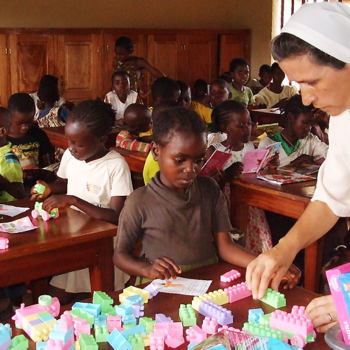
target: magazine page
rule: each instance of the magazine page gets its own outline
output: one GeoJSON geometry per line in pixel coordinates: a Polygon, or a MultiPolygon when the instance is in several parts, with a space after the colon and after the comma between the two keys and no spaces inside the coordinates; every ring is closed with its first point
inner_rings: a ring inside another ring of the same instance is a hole
{"type": "Polygon", "coordinates": [[[252,173],[257,172],[260,168],[262,163],[269,151],[265,149],[254,149],[256,150],[248,151],[244,156],[242,162],[244,166],[243,172],[241,173],[252,173]]]}
{"type": "Polygon", "coordinates": [[[285,172],[287,171],[275,174],[267,174],[261,175],[260,172],[257,176],[258,179],[263,180],[269,182],[273,184],[279,185],[295,183],[308,181],[315,180],[315,178],[311,176],[299,174],[295,172],[285,172]]]}
{"type": "Polygon", "coordinates": [[[226,152],[224,152],[219,150],[215,150],[211,156],[203,166],[199,174],[207,176],[216,170],[219,171],[222,169],[230,158],[232,153],[224,151],[226,152]]]}

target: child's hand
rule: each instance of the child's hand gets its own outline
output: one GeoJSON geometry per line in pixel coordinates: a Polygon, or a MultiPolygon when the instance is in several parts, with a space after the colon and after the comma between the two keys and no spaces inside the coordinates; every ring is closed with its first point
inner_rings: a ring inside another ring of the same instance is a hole
{"type": "Polygon", "coordinates": [[[163,256],[155,260],[155,262],[147,268],[146,274],[147,278],[154,279],[158,278],[161,279],[165,279],[176,278],[178,274],[182,273],[182,271],[180,267],[171,259],[163,256]]]}
{"type": "Polygon", "coordinates": [[[275,169],[280,165],[279,158],[279,154],[278,150],[275,154],[270,160],[268,164],[268,167],[271,169],[275,169]]]}
{"type": "Polygon", "coordinates": [[[32,187],[31,192],[32,195],[31,198],[32,201],[41,201],[48,197],[50,195],[51,191],[50,187],[49,186],[46,182],[40,180],[36,183],[45,186],[44,193],[41,194],[37,192],[35,186],[32,187]]]}
{"type": "Polygon", "coordinates": [[[230,167],[225,170],[225,176],[226,174],[229,178],[236,177],[237,177],[242,174],[244,166],[243,167],[243,163],[239,162],[235,162],[237,163],[233,163],[230,167]]]}
{"type": "Polygon", "coordinates": [[[300,163],[313,164],[314,164],[314,158],[311,156],[304,154],[302,155],[301,155],[297,158],[290,162],[291,165],[296,165],[300,163]]]}
{"type": "Polygon", "coordinates": [[[293,264],[292,264],[285,275],[282,279],[281,281],[281,285],[282,285],[284,290],[291,289],[293,289],[299,281],[301,276],[301,271],[293,264]]]}
{"type": "Polygon", "coordinates": [[[54,195],[44,201],[43,205],[43,209],[49,213],[55,208],[63,208],[72,205],[73,203],[72,198],[73,200],[73,196],[65,195],[54,195]]]}

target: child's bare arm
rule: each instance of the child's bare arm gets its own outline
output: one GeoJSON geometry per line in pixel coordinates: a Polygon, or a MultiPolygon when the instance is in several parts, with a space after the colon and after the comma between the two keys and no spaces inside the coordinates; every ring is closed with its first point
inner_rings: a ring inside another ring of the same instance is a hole
{"type": "Polygon", "coordinates": [[[25,193],[23,183],[19,182],[11,182],[9,181],[1,175],[0,176],[0,189],[5,191],[15,198],[17,199],[21,199],[24,198],[25,193]]]}
{"type": "Polygon", "coordinates": [[[118,224],[119,216],[124,204],[126,197],[124,196],[117,196],[111,197],[111,208],[105,208],[99,207],[84,200],[75,196],[67,195],[54,195],[46,200],[43,204],[43,209],[49,212],[55,208],[62,208],[73,205],[84,212],[91,217],[97,219],[109,222],[113,224],[118,224]]]}
{"type": "Polygon", "coordinates": [[[40,180],[36,182],[38,183],[36,184],[40,184],[46,187],[43,194],[37,192],[35,188],[35,185],[31,190],[31,195],[32,193],[31,200],[39,201],[37,200],[43,200],[46,198],[51,194],[63,194],[67,192],[67,179],[58,178],[52,183],[48,184],[45,182],[40,180]]]}
{"type": "Polygon", "coordinates": [[[115,265],[123,271],[129,274],[129,275],[147,277],[145,278],[153,279],[157,278],[164,279],[176,278],[176,276],[182,272],[181,268],[171,259],[167,257],[160,257],[152,264],[148,262],[142,260],[133,256],[131,252],[124,251],[120,249],[116,248],[114,254],[113,260],[115,265]]]}
{"type": "Polygon", "coordinates": [[[157,78],[166,76],[163,73],[153,66],[148,62],[142,58],[139,58],[137,61],[137,68],[141,70],[144,69],[148,71],[151,75],[157,78]]]}

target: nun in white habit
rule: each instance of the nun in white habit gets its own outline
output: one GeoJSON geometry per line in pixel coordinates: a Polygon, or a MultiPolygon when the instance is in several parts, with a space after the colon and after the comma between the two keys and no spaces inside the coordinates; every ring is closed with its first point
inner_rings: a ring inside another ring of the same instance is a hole
{"type": "MultiPolygon", "coordinates": [[[[342,3],[325,2],[304,4],[290,19],[282,30],[281,34],[272,41],[272,55],[291,81],[295,81],[299,83],[304,105],[312,104],[331,115],[329,133],[329,148],[327,159],[323,164],[319,172],[316,190],[312,201],[296,224],[276,246],[269,251],[262,254],[248,265],[246,277],[249,286],[252,290],[254,298],[263,297],[270,281],[273,289],[277,289],[282,278],[298,252],[317,240],[332,228],[340,217],[350,217],[350,55],[350,7],[342,3]]],[[[331,296],[314,299],[307,308],[307,314],[312,320],[317,331],[323,332],[336,323],[337,317],[331,296]]]]}

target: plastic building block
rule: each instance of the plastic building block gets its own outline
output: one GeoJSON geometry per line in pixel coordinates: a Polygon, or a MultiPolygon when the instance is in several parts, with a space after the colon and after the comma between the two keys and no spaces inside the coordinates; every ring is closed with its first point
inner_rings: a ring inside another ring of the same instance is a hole
{"type": "Polygon", "coordinates": [[[227,349],[223,344],[219,344],[217,345],[216,345],[210,348],[210,350],[223,350],[227,349]]]}
{"type": "Polygon", "coordinates": [[[151,299],[157,295],[159,293],[156,283],[155,284],[153,280],[151,283],[144,288],[144,290],[148,291],[150,294],[149,300],[150,299],[151,299]]]}
{"type": "Polygon", "coordinates": [[[197,324],[197,321],[195,313],[191,304],[186,304],[188,305],[182,304],[180,306],[179,312],[179,316],[182,323],[184,327],[193,326],[197,324]]]}
{"type": "Polygon", "coordinates": [[[57,317],[59,315],[60,311],[60,303],[58,298],[56,297],[52,297],[49,295],[41,295],[38,299],[38,304],[44,307],[53,317],[57,317]]]}
{"type": "Polygon", "coordinates": [[[121,316],[108,316],[107,319],[107,326],[110,333],[115,329],[119,330],[117,331],[121,331],[123,330],[122,325],[122,321],[121,316]]]}
{"type": "Polygon", "coordinates": [[[9,348],[9,350],[25,350],[29,348],[29,342],[27,338],[22,334],[21,335],[15,336],[12,340],[12,344],[9,348]]]}
{"type": "Polygon", "coordinates": [[[126,297],[124,301],[123,306],[130,306],[136,303],[142,305],[143,303],[143,299],[141,295],[134,295],[126,297]]]}
{"type": "Polygon", "coordinates": [[[260,318],[263,314],[264,316],[264,311],[260,308],[258,309],[252,309],[248,310],[248,322],[252,322],[259,323],[260,318]]]}
{"type": "Polygon", "coordinates": [[[95,336],[96,342],[107,342],[107,338],[109,335],[109,333],[107,325],[101,326],[96,326],[95,324],[95,336]]]}
{"type": "Polygon", "coordinates": [[[145,334],[146,332],[144,327],[140,324],[136,326],[135,326],[121,332],[122,336],[126,339],[127,339],[129,335],[141,334],[145,334]]]}
{"type": "Polygon", "coordinates": [[[117,329],[114,329],[111,334],[107,337],[107,342],[111,345],[114,350],[131,350],[132,348],[132,346],[130,342],[125,339],[117,329]]]}
{"type": "Polygon", "coordinates": [[[286,306],[286,300],[284,295],[270,288],[268,288],[264,297],[261,299],[260,300],[265,303],[275,308],[280,308],[286,306]]]}
{"type": "Polygon", "coordinates": [[[125,330],[126,328],[126,326],[130,324],[135,324],[136,326],[136,319],[133,314],[129,314],[124,316],[123,315],[122,320],[124,328],[125,330]]]}
{"type": "Polygon", "coordinates": [[[141,336],[144,342],[145,347],[150,346],[150,343],[149,334],[142,334],[139,336],[141,336]]]}
{"type": "Polygon", "coordinates": [[[123,330],[126,330],[132,328],[136,326],[136,322],[131,322],[133,323],[123,324],[123,330]]]}
{"type": "Polygon", "coordinates": [[[218,328],[218,332],[223,331],[221,330],[226,330],[233,331],[238,332],[236,331],[240,332],[240,330],[233,327],[229,327],[228,325],[224,325],[218,328]]]}
{"type": "Polygon", "coordinates": [[[61,340],[58,340],[50,339],[47,341],[46,350],[73,350],[74,348],[74,339],[73,337],[70,341],[65,344],[63,344],[61,340]]]}
{"type": "Polygon", "coordinates": [[[76,337],[76,339],[79,339],[79,335],[82,333],[87,334],[91,334],[91,328],[90,326],[85,319],[83,319],[76,317],[73,321],[74,333],[76,337]]]}
{"type": "Polygon", "coordinates": [[[75,341],[74,344],[74,350],[80,350],[80,346],[79,341],[75,341]]]}
{"type": "Polygon", "coordinates": [[[290,340],[291,338],[291,344],[302,348],[309,342],[314,341],[314,332],[313,325],[312,321],[305,316],[305,307],[294,306],[291,313],[289,313],[279,310],[274,311],[271,315],[270,320],[270,327],[272,328],[281,330],[290,340]]]}
{"type": "Polygon", "coordinates": [[[11,338],[11,329],[9,325],[10,324],[2,325],[4,324],[0,324],[0,349],[2,350],[6,350],[10,347],[12,343],[11,338]]]}
{"type": "Polygon", "coordinates": [[[156,323],[170,323],[174,321],[169,317],[168,317],[163,314],[159,313],[160,314],[156,314],[155,317],[156,323]]]}
{"type": "Polygon", "coordinates": [[[197,343],[189,343],[187,347],[188,350],[190,350],[197,345],[199,344],[197,343]]]}
{"type": "Polygon", "coordinates": [[[36,345],[36,350],[46,350],[47,343],[46,341],[44,342],[37,342],[36,345]]]}
{"type": "Polygon", "coordinates": [[[120,305],[116,305],[114,306],[116,314],[123,317],[127,315],[131,315],[132,313],[132,306],[120,305]]]}
{"type": "Polygon", "coordinates": [[[132,349],[135,350],[143,350],[145,346],[143,339],[140,334],[136,334],[134,335],[130,335],[128,336],[128,340],[132,346],[132,349]]]}
{"type": "Polygon", "coordinates": [[[260,316],[259,323],[259,324],[263,324],[268,325],[270,324],[270,320],[271,314],[272,313],[267,314],[260,316]]]}
{"type": "Polygon", "coordinates": [[[220,289],[216,291],[215,291],[196,297],[194,297],[192,301],[192,308],[198,311],[199,305],[202,301],[209,300],[219,305],[222,305],[228,303],[229,301],[227,293],[224,290],[220,289]]]}
{"type": "Polygon", "coordinates": [[[242,283],[229,287],[225,289],[226,294],[228,295],[229,303],[233,303],[234,302],[245,298],[252,295],[252,293],[248,288],[248,286],[246,282],[242,282],[242,283]]]}
{"type": "Polygon", "coordinates": [[[186,340],[190,342],[190,343],[195,342],[199,343],[203,341],[207,338],[207,333],[197,326],[192,326],[186,330],[186,340]]]}
{"type": "Polygon", "coordinates": [[[139,324],[141,324],[144,328],[147,334],[149,334],[154,331],[154,326],[156,321],[151,318],[147,317],[143,317],[139,319],[139,324]]]}
{"type": "Polygon", "coordinates": [[[144,316],[144,306],[136,303],[133,303],[132,306],[132,314],[133,314],[135,318],[139,318],[143,316],[144,316]]]}
{"type": "Polygon", "coordinates": [[[82,333],[79,337],[79,342],[81,350],[97,350],[98,348],[96,341],[92,335],[90,335],[82,333]]]}
{"type": "Polygon", "coordinates": [[[164,335],[160,333],[150,333],[150,350],[164,350],[164,335]]]}
{"type": "Polygon", "coordinates": [[[203,321],[202,326],[203,331],[204,331],[208,334],[215,334],[218,330],[218,322],[216,318],[211,318],[207,316],[206,316],[203,321]]]}
{"type": "Polygon", "coordinates": [[[32,217],[35,219],[41,216],[44,221],[48,221],[50,218],[54,218],[55,219],[59,217],[59,213],[58,208],[54,208],[50,213],[47,212],[42,208],[43,204],[42,202],[35,202],[34,209],[31,213],[32,217]]]}
{"type": "Polygon", "coordinates": [[[73,311],[75,309],[82,309],[88,313],[94,316],[94,318],[98,316],[101,312],[101,306],[98,304],[86,303],[80,302],[76,302],[72,307],[73,311]]]}
{"type": "Polygon", "coordinates": [[[96,326],[100,326],[107,325],[107,316],[105,315],[100,315],[97,317],[95,317],[94,321],[94,325],[96,326]]]}
{"type": "Polygon", "coordinates": [[[226,309],[225,308],[207,300],[200,303],[198,312],[205,316],[213,317],[217,319],[217,320],[220,325],[224,325],[233,323],[233,316],[231,311],[226,309]]]}
{"type": "Polygon", "coordinates": [[[252,334],[264,337],[269,337],[276,338],[280,340],[285,341],[285,339],[282,332],[278,330],[272,329],[268,325],[264,325],[258,324],[254,322],[246,322],[243,327],[242,330],[250,332],[252,334]]]}
{"type": "Polygon", "coordinates": [[[34,188],[37,193],[38,194],[42,195],[44,193],[46,186],[42,184],[38,183],[34,185],[34,188]]]}
{"type": "Polygon", "coordinates": [[[220,281],[225,282],[231,282],[241,277],[241,273],[236,270],[233,269],[220,276],[220,281]]]}
{"type": "Polygon", "coordinates": [[[101,312],[104,312],[109,310],[113,304],[114,302],[112,298],[108,296],[108,294],[104,292],[100,291],[95,291],[93,295],[93,304],[97,304],[101,305],[101,312]]]}
{"type": "Polygon", "coordinates": [[[133,286],[130,286],[125,289],[124,289],[122,294],[119,295],[119,299],[120,303],[124,303],[125,298],[129,296],[137,294],[142,296],[143,299],[143,303],[147,303],[150,295],[149,291],[138,288],[133,286]]]}
{"type": "Polygon", "coordinates": [[[115,308],[112,306],[111,306],[106,310],[102,311],[102,315],[103,314],[107,316],[116,316],[115,308]]]}
{"type": "Polygon", "coordinates": [[[9,242],[8,238],[2,237],[0,237],[0,249],[7,249],[9,245],[9,242]]]}
{"type": "Polygon", "coordinates": [[[86,320],[88,324],[93,325],[94,321],[94,316],[93,316],[87,312],[81,309],[74,309],[76,310],[71,310],[70,313],[71,314],[73,318],[78,317],[86,320]]]}

